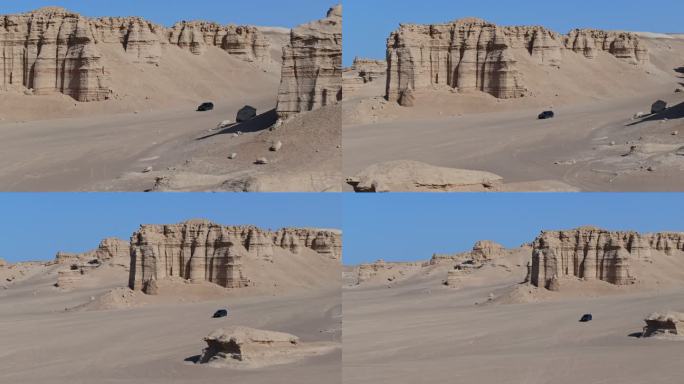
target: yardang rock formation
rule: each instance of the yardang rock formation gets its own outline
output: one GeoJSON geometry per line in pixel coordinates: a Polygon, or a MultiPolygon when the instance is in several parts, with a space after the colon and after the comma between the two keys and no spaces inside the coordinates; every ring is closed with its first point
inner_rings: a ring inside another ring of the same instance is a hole
{"type": "Polygon", "coordinates": [[[58,252],[55,258],[55,262],[59,264],[78,264],[91,263],[95,261],[102,263],[106,261],[115,260],[123,261],[129,259],[130,255],[130,247],[128,242],[117,238],[107,238],[102,240],[96,249],[82,253],[76,253],[58,252]]]}
{"type": "Polygon", "coordinates": [[[223,26],[207,22],[181,22],[168,29],[137,17],[91,19],[58,7],[46,7],[27,13],[0,17],[0,71],[3,75],[1,83],[2,89],[20,86],[33,90],[34,94],[62,93],[84,102],[104,100],[110,97],[109,79],[106,61],[102,54],[102,45],[113,45],[124,51],[131,61],[157,65],[167,46],[174,45],[198,55],[202,54],[208,46],[215,46],[238,58],[248,61],[262,61],[266,56],[269,44],[257,28],[250,26],[223,26]]]}
{"type": "Polygon", "coordinates": [[[360,58],[356,57],[352,66],[343,70],[343,78],[344,92],[353,92],[359,89],[365,84],[380,80],[386,78],[387,68],[387,63],[383,60],[377,60],[360,58]]]}
{"type": "Polygon", "coordinates": [[[301,229],[285,228],[274,232],[251,226],[224,226],[203,220],[192,220],[180,224],[164,225],[144,225],[131,237],[131,262],[129,287],[136,290],[144,289],[149,282],[167,277],[179,277],[193,281],[214,283],[227,288],[238,288],[248,285],[248,277],[243,275],[242,264],[244,258],[260,258],[268,260],[273,257],[274,249],[278,247],[298,254],[302,249],[307,248],[326,258],[339,260],[341,256],[341,237],[339,233],[314,229],[301,229]]]}
{"type": "Polygon", "coordinates": [[[207,344],[197,362],[215,367],[250,368],[258,368],[280,364],[288,364],[307,357],[322,355],[331,352],[339,347],[339,343],[325,342],[302,343],[298,337],[287,333],[256,329],[240,326],[216,330],[203,339],[207,344]]]}
{"type": "Polygon", "coordinates": [[[636,277],[629,266],[634,260],[651,258],[651,252],[657,252],[669,256],[684,256],[684,233],[666,233],[644,234],[632,232],[608,231],[592,227],[584,227],[576,229],[563,231],[543,231],[534,242],[529,281],[536,286],[546,288],[556,279],[569,276],[591,280],[600,280],[617,285],[626,285],[635,282],[636,277]]]}
{"type": "Polygon", "coordinates": [[[284,353],[288,350],[299,344],[299,338],[293,335],[280,332],[261,330],[244,327],[234,327],[226,329],[219,329],[213,332],[203,340],[207,343],[207,347],[200,358],[200,363],[208,363],[214,360],[232,359],[239,361],[248,361],[254,359],[264,358],[271,354],[284,353]]]}
{"type": "Polygon", "coordinates": [[[670,312],[665,314],[657,313],[653,313],[646,317],[645,321],[646,323],[642,336],[645,337],[649,337],[663,335],[675,335],[680,336],[684,335],[684,314],[679,312],[670,312]]]}
{"type": "Polygon", "coordinates": [[[634,33],[576,29],[564,36],[540,26],[527,26],[501,27],[481,19],[467,18],[448,23],[427,25],[403,24],[387,39],[387,51],[388,73],[386,96],[389,101],[399,101],[405,92],[436,86],[447,86],[461,91],[480,90],[502,99],[523,97],[527,94],[522,69],[518,64],[523,55],[530,56],[538,65],[561,67],[564,54],[567,50],[581,54],[591,60],[604,51],[618,59],[637,65],[643,65],[649,62],[648,51],[634,33]]]}
{"type": "Polygon", "coordinates": [[[123,269],[128,268],[130,259],[130,246],[128,242],[117,238],[107,238],[102,240],[96,249],[81,253],[76,253],[58,252],[53,262],[64,267],[64,269],[59,270],[55,286],[61,288],[70,288],[77,285],[83,279],[85,275],[94,270],[103,266],[117,266],[123,269]]]}
{"type": "Polygon", "coordinates": [[[338,5],[328,11],[326,18],[299,26],[291,31],[290,44],[283,49],[283,59],[280,90],[279,88],[277,112],[280,118],[285,119],[297,113],[308,111],[336,103],[342,99],[342,6],[338,5]]]}

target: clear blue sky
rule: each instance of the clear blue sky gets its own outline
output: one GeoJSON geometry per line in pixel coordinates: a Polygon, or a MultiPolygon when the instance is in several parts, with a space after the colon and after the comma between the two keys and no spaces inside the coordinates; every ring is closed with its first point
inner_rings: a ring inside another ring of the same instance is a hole
{"type": "Polygon", "coordinates": [[[0,0],[0,14],[20,13],[46,6],[60,6],[89,17],[112,16],[140,16],[160,24],[169,26],[180,20],[203,20],[214,21],[224,24],[247,24],[265,26],[280,26],[290,28],[313,20],[322,18],[330,7],[335,4],[335,0],[176,0],[15,0],[0,0]]]}
{"type": "Polygon", "coordinates": [[[533,240],[542,229],[548,230],[569,229],[584,225],[593,225],[612,230],[636,230],[642,232],[673,231],[684,231],[684,194],[656,194],[578,193],[518,194],[498,193],[492,194],[470,193],[439,194],[424,193],[420,194],[344,194],[344,264],[350,265],[382,259],[394,261],[412,261],[429,259],[433,253],[449,253],[469,250],[476,241],[486,239],[498,242],[508,247],[515,247],[533,240]]]}
{"type": "Polygon", "coordinates": [[[344,62],[348,67],[356,56],[385,59],[385,42],[390,33],[398,27],[399,23],[439,23],[470,16],[483,18],[500,25],[543,25],[561,33],[566,33],[573,28],[586,27],[614,30],[625,30],[659,32],[684,32],[684,24],[682,20],[684,13],[684,0],[660,0],[651,2],[640,0],[580,0],[568,1],[546,0],[480,0],[466,1],[444,0],[344,0],[344,62]]]}
{"type": "Polygon", "coordinates": [[[327,194],[212,193],[14,193],[0,193],[0,258],[13,262],[25,260],[51,260],[57,251],[82,252],[96,247],[101,239],[113,236],[128,240],[140,224],[160,224],[175,223],[194,218],[203,218],[227,225],[253,224],[265,228],[300,227],[341,228],[341,196],[337,194],[327,194]]]}

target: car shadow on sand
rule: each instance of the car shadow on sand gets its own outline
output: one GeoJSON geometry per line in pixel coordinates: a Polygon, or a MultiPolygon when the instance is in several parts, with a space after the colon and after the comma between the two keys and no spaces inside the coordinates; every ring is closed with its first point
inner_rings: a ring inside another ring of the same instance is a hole
{"type": "Polygon", "coordinates": [[[201,355],[193,355],[195,356],[191,356],[184,359],[185,362],[195,363],[196,364],[200,361],[201,357],[201,355]]]}
{"type": "Polygon", "coordinates": [[[236,123],[221,129],[218,131],[198,138],[195,140],[202,140],[219,135],[226,134],[231,134],[240,132],[243,133],[251,133],[265,130],[273,126],[277,122],[278,118],[277,111],[273,109],[261,114],[250,120],[238,123],[236,123]]]}
{"type": "Polygon", "coordinates": [[[641,119],[631,123],[625,125],[627,126],[632,126],[640,124],[645,122],[654,121],[671,120],[684,118],[684,102],[676,105],[668,108],[664,111],[657,113],[648,115],[641,119]]]}

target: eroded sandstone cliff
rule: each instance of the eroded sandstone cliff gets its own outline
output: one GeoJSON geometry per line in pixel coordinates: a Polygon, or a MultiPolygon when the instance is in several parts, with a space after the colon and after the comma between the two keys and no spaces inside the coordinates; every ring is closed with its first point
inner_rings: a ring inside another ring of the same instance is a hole
{"type": "Polygon", "coordinates": [[[81,253],[76,253],[58,252],[55,258],[55,262],[59,264],[100,264],[109,261],[127,261],[130,256],[130,247],[128,242],[117,238],[107,238],[102,240],[96,249],[81,253]]]}
{"type": "Polygon", "coordinates": [[[342,6],[338,5],[328,11],[326,18],[299,26],[291,31],[290,43],[283,50],[283,60],[281,78],[281,84],[279,89],[277,111],[280,118],[285,119],[297,113],[308,111],[336,103],[342,99],[342,6]]]}
{"type": "Polygon", "coordinates": [[[599,280],[618,285],[632,284],[637,278],[630,265],[636,260],[648,260],[655,252],[670,256],[684,253],[684,233],[666,233],[644,234],[632,232],[608,231],[592,227],[583,227],[565,231],[544,231],[534,241],[529,281],[535,286],[548,288],[554,279],[570,276],[591,280],[599,280]]]}
{"type": "Polygon", "coordinates": [[[444,24],[422,25],[404,24],[388,38],[387,45],[388,74],[386,96],[390,101],[399,101],[405,92],[436,86],[456,88],[461,91],[478,90],[491,94],[498,98],[515,98],[525,96],[527,92],[525,85],[523,69],[518,63],[525,55],[540,65],[558,67],[562,65],[563,51],[567,49],[581,53],[588,59],[595,58],[598,51],[604,51],[622,60],[639,66],[648,63],[648,51],[635,34],[623,32],[613,32],[590,30],[575,30],[564,36],[540,26],[526,26],[501,27],[480,19],[468,18],[444,24]]]}
{"type": "Polygon", "coordinates": [[[77,253],[57,252],[54,263],[63,266],[57,273],[57,280],[54,286],[64,289],[75,287],[85,278],[88,273],[104,266],[116,266],[120,267],[122,271],[129,266],[130,254],[130,246],[128,242],[117,238],[107,238],[102,240],[96,249],[81,253],[77,253]]]}
{"type": "Polygon", "coordinates": [[[250,26],[221,25],[207,22],[181,22],[168,29],[137,17],[91,19],[58,7],[46,7],[29,13],[0,16],[0,66],[2,89],[22,86],[31,90],[36,94],[64,93],[79,101],[96,101],[108,99],[111,93],[106,59],[102,53],[102,45],[108,44],[124,51],[131,61],[158,65],[165,46],[174,45],[198,55],[202,54],[208,46],[215,46],[238,58],[248,61],[262,61],[267,55],[269,43],[257,28],[250,26]]]}
{"type": "Polygon", "coordinates": [[[179,277],[193,281],[203,281],[210,282],[229,288],[238,288],[248,285],[248,276],[244,276],[242,266],[245,258],[259,258],[268,260],[273,257],[276,248],[281,248],[297,254],[306,247],[324,257],[339,260],[341,256],[341,236],[335,232],[313,229],[301,229],[285,228],[274,232],[251,226],[224,226],[203,220],[194,220],[178,224],[166,225],[144,225],[131,237],[131,253],[129,286],[133,289],[143,289],[150,281],[170,277],[179,277]]]}
{"type": "Polygon", "coordinates": [[[214,46],[219,47],[230,54],[247,61],[262,61],[266,57],[269,46],[268,42],[258,29],[252,26],[237,26],[233,25],[223,26],[215,23],[199,21],[181,22],[174,25],[167,33],[169,42],[198,55],[204,54],[207,46],[214,46]]]}
{"type": "Polygon", "coordinates": [[[587,58],[592,59],[596,58],[597,52],[603,51],[611,54],[621,60],[636,65],[643,65],[649,62],[649,55],[648,50],[641,41],[638,36],[632,33],[607,31],[587,29],[575,29],[564,37],[564,47],[573,51],[582,54],[587,58]]]}
{"type": "Polygon", "coordinates": [[[487,240],[480,240],[475,243],[471,251],[452,254],[433,254],[430,263],[432,265],[444,263],[451,264],[459,264],[466,261],[479,264],[492,260],[505,257],[511,253],[511,250],[507,249],[501,245],[493,241],[487,240]]]}
{"type": "Polygon", "coordinates": [[[354,92],[360,88],[365,84],[377,81],[383,81],[386,77],[387,69],[387,65],[386,61],[360,58],[356,57],[352,66],[344,69],[343,72],[343,84],[345,93],[354,92]]]}

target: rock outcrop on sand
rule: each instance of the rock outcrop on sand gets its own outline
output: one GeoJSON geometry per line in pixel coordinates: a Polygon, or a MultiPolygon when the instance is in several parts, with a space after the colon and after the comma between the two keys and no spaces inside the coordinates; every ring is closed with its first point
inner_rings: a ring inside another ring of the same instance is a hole
{"type": "Polygon", "coordinates": [[[404,192],[427,191],[486,191],[503,184],[503,179],[499,176],[488,172],[439,167],[415,161],[401,160],[371,165],[346,181],[358,192],[404,192]]]}
{"type": "Polygon", "coordinates": [[[594,59],[600,51],[609,53],[621,60],[636,65],[646,65],[649,61],[649,54],[648,50],[636,34],[625,32],[618,32],[588,29],[575,29],[564,37],[564,47],[577,53],[582,53],[587,59],[594,59]]]}
{"type": "Polygon", "coordinates": [[[663,335],[676,335],[680,336],[684,335],[684,313],[673,312],[663,314],[659,313],[652,313],[645,319],[646,325],[644,328],[642,336],[647,337],[663,335]]]}
{"type": "Polygon", "coordinates": [[[285,333],[255,329],[246,327],[234,327],[227,329],[219,329],[213,332],[203,340],[207,343],[207,347],[203,352],[200,362],[205,363],[217,358],[224,359],[232,359],[240,361],[248,360],[257,356],[275,352],[284,348],[290,348],[299,343],[299,338],[293,335],[285,333]]]}
{"type": "Polygon", "coordinates": [[[342,99],[342,5],[329,9],[326,18],[296,27],[291,32],[290,43],[283,50],[283,60],[281,78],[281,84],[279,89],[277,111],[280,118],[285,119],[297,113],[308,111],[336,103],[342,99]]]}
{"type": "Polygon", "coordinates": [[[322,230],[285,228],[274,232],[251,226],[224,226],[204,220],[192,220],[180,224],[164,225],[143,225],[131,237],[131,253],[129,287],[136,290],[144,289],[149,281],[162,279],[168,277],[178,277],[197,282],[211,282],[227,288],[238,288],[248,285],[248,276],[243,275],[243,264],[244,258],[271,260],[277,247],[296,254],[306,247],[322,257],[339,260],[341,256],[341,235],[335,232],[322,230]]]}
{"type": "Polygon", "coordinates": [[[344,92],[354,92],[364,85],[376,81],[381,81],[386,78],[387,68],[387,62],[383,60],[377,60],[361,58],[356,57],[351,67],[344,69],[343,74],[344,92]]]}
{"type": "Polygon", "coordinates": [[[648,52],[636,34],[624,32],[611,32],[591,30],[575,30],[564,36],[540,26],[525,26],[501,27],[478,18],[467,18],[448,23],[427,25],[403,24],[388,37],[387,46],[388,74],[386,96],[389,101],[399,101],[406,90],[418,90],[438,86],[456,88],[460,91],[479,90],[501,99],[524,97],[527,93],[525,85],[523,69],[519,64],[520,60],[531,61],[544,66],[561,67],[564,49],[580,53],[590,60],[600,52],[606,52],[621,60],[639,65],[648,63],[648,52]]]}
{"type": "Polygon", "coordinates": [[[372,282],[385,283],[390,283],[399,280],[421,268],[425,264],[420,262],[386,262],[383,260],[378,260],[372,263],[362,264],[356,267],[354,273],[356,277],[356,285],[372,282]]]}
{"type": "Polygon", "coordinates": [[[176,23],[167,33],[169,42],[198,55],[203,54],[208,46],[219,47],[235,57],[248,61],[263,61],[268,54],[269,42],[255,26],[239,26],[231,25],[223,26],[216,23],[200,21],[184,22],[176,23]]]}
{"type": "Polygon", "coordinates": [[[238,58],[248,61],[260,61],[267,56],[268,43],[259,30],[250,26],[226,26],[205,22],[182,22],[169,29],[137,17],[91,19],[58,7],[46,7],[27,13],[0,17],[0,57],[1,89],[24,87],[38,95],[62,93],[82,102],[105,100],[111,96],[107,64],[101,50],[105,46],[123,50],[133,63],[158,64],[166,45],[174,45],[198,55],[203,53],[207,46],[215,46],[238,58]]]}
{"type": "Polygon", "coordinates": [[[544,231],[534,240],[529,282],[538,287],[548,288],[554,281],[567,276],[580,278],[586,280],[599,280],[618,285],[632,284],[636,281],[636,277],[630,266],[636,260],[649,260],[653,253],[668,256],[684,256],[684,233],[665,233],[641,234],[633,232],[609,231],[592,227],[583,227],[565,231],[544,231]]]}
{"type": "Polygon", "coordinates": [[[511,250],[507,249],[501,245],[493,241],[487,240],[482,240],[475,243],[471,251],[467,252],[452,254],[433,254],[429,264],[454,263],[462,263],[465,261],[471,262],[473,264],[477,263],[479,264],[499,258],[505,257],[510,254],[511,250]]]}
{"type": "Polygon", "coordinates": [[[236,326],[214,331],[203,339],[207,344],[197,363],[220,367],[225,366],[237,368],[257,368],[272,365],[290,363],[305,357],[326,353],[335,348],[331,345],[309,345],[300,342],[298,337],[287,333],[262,330],[241,326],[236,326]]]}
{"type": "Polygon", "coordinates": [[[128,242],[117,238],[107,238],[102,240],[96,249],[81,253],[76,253],[58,252],[55,258],[54,263],[65,267],[57,272],[57,279],[55,286],[61,288],[70,288],[76,286],[89,272],[106,265],[128,268],[130,257],[130,246],[128,242]]]}
{"type": "Polygon", "coordinates": [[[0,258],[0,268],[6,267],[7,266],[7,262],[4,259],[0,258]]]}
{"type": "Polygon", "coordinates": [[[76,253],[58,252],[55,258],[55,262],[58,264],[96,264],[98,265],[111,260],[122,262],[127,261],[130,256],[130,248],[128,242],[117,238],[107,238],[102,240],[96,249],[82,253],[76,253]]]}
{"type": "Polygon", "coordinates": [[[90,101],[103,100],[109,97],[108,81],[101,55],[87,19],[60,8],[43,8],[32,13],[6,16],[0,20],[0,46],[2,57],[3,88],[13,85],[21,85],[34,91],[38,95],[60,92],[68,95],[79,101],[90,101]]]}

